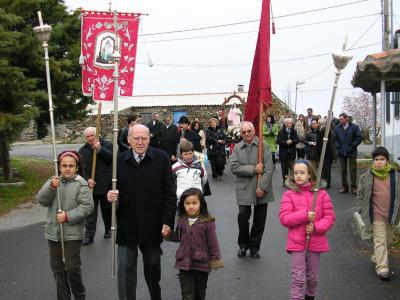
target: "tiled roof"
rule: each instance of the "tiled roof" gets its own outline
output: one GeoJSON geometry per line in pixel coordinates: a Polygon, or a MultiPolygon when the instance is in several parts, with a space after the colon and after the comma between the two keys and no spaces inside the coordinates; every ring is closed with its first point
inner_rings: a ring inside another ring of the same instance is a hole
{"type": "MultiPolygon", "coordinates": [[[[169,106],[200,106],[221,105],[225,99],[233,94],[233,92],[219,92],[217,93],[207,93],[185,94],[176,94],[154,95],[139,95],[131,97],[120,97],[118,103],[118,111],[120,111],[132,107],[146,107],[169,106]]],[[[114,101],[103,101],[102,106],[102,113],[105,114],[112,112],[114,109],[114,101]]],[[[235,93],[243,98],[247,98],[247,91],[242,93],[235,93]]],[[[88,109],[93,109],[97,106],[88,106],[88,109]]],[[[238,100],[232,99],[230,103],[238,100]]]]}
{"type": "Polygon", "coordinates": [[[369,55],[364,60],[357,63],[356,71],[353,76],[352,82],[352,86],[361,88],[365,91],[379,93],[380,89],[381,80],[385,80],[386,84],[386,92],[400,92],[400,48],[386,51],[369,55]]]}

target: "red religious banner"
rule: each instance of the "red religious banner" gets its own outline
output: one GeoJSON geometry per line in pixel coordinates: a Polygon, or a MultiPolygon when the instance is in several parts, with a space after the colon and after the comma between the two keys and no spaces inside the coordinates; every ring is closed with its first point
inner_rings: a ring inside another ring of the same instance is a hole
{"type": "MultiPolygon", "coordinates": [[[[92,96],[93,100],[98,101],[113,101],[114,83],[113,75],[114,69],[114,65],[112,57],[116,44],[116,39],[114,23],[114,14],[110,12],[82,11],[81,36],[81,55],[80,62],[82,66],[82,88],[84,96],[92,96]]],[[[121,58],[119,66],[119,84],[121,96],[132,96],[136,56],[138,29],[139,18],[140,14],[132,13],[117,13],[118,35],[118,45],[120,45],[120,50],[121,58]]]]}

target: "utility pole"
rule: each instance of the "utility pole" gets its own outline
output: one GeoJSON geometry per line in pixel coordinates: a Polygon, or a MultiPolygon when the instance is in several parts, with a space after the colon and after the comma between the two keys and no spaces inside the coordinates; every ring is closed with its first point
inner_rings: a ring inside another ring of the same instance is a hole
{"type": "MultiPolygon", "coordinates": [[[[390,39],[389,16],[389,0],[382,0],[381,5],[382,3],[382,51],[387,51],[390,47],[390,39]]],[[[381,146],[385,147],[385,141],[386,109],[386,91],[385,80],[381,80],[381,89],[380,87],[381,102],[381,146]]]]}

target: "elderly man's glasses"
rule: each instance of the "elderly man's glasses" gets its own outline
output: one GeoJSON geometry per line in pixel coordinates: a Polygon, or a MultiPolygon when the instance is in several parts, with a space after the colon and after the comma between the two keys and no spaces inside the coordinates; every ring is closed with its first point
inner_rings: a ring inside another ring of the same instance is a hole
{"type": "Polygon", "coordinates": [[[241,133],[244,134],[251,134],[252,132],[252,130],[242,130],[241,133]]]}
{"type": "Polygon", "coordinates": [[[132,140],[135,142],[140,142],[138,141],[146,142],[148,139],[148,137],[132,137],[132,140]]]}

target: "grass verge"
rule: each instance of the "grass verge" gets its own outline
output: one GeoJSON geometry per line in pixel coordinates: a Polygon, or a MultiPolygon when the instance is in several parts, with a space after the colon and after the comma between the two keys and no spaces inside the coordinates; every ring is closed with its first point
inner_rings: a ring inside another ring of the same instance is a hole
{"type": "MultiPolygon", "coordinates": [[[[12,168],[16,170],[16,175],[13,181],[17,178],[20,180],[25,182],[25,185],[20,187],[14,186],[0,186],[0,215],[3,215],[7,213],[13,208],[19,204],[32,200],[46,180],[54,173],[54,165],[50,162],[46,160],[35,159],[24,157],[12,157],[11,162],[12,168]]],[[[0,174],[0,182],[4,182],[4,178],[0,174]]]]}

